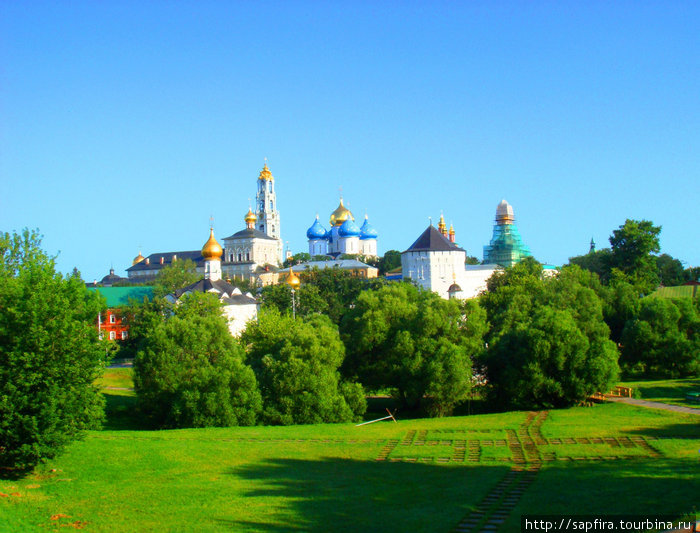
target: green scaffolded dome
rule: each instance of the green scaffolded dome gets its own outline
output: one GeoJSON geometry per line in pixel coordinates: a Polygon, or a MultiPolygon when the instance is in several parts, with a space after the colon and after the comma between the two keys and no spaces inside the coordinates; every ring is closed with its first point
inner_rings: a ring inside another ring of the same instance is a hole
{"type": "Polygon", "coordinates": [[[503,199],[497,209],[493,235],[489,245],[484,246],[484,264],[496,264],[506,267],[510,267],[514,265],[524,258],[531,255],[529,248],[523,244],[522,240],[517,227],[514,223],[514,212],[512,207],[503,199]]]}

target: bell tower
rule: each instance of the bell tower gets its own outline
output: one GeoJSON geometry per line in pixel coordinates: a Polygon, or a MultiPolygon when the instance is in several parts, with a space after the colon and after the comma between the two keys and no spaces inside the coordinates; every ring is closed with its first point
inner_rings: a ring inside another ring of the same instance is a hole
{"type": "Polygon", "coordinates": [[[279,212],[277,208],[274,177],[272,175],[265,160],[264,166],[258,177],[257,188],[256,203],[257,219],[255,228],[271,238],[278,240],[278,257],[280,264],[283,260],[283,244],[281,239],[280,222],[279,212]]]}

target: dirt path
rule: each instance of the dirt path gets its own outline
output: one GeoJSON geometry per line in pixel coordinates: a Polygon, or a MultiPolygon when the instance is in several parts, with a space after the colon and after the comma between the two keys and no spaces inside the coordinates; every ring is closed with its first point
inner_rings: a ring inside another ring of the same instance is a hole
{"type": "Polygon", "coordinates": [[[672,411],[676,412],[700,415],[700,409],[682,406],[673,405],[657,402],[624,397],[620,397],[606,396],[606,401],[619,402],[650,408],[654,408],[672,411]]]}

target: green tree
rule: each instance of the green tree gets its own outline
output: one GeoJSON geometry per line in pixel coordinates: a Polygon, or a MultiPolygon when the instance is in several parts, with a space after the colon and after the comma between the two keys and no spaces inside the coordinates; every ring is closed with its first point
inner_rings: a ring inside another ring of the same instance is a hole
{"type": "Polygon", "coordinates": [[[700,267],[689,267],[684,270],[684,277],[685,281],[700,281],[700,267]]]}
{"type": "MultiPolygon", "coordinates": [[[[321,295],[317,286],[310,284],[302,284],[295,292],[296,315],[301,317],[313,314],[328,314],[328,303],[321,295]]],[[[261,294],[261,299],[262,307],[267,308],[275,308],[280,314],[291,313],[292,307],[292,298],[291,287],[285,283],[281,283],[274,285],[269,285],[263,288],[261,294]]]]}
{"type": "Polygon", "coordinates": [[[477,257],[473,256],[467,256],[465,261],[465,265],[477,265],[481,264],[481,262],[477,257]]]}
{"type": "Polygon", "coordinates": [[[288,268],[291,266],[311,261],[311,257],[309,253],[303,252],[294,254],[292,257],[286,259],[283,264],[283,268],[288,268]]]}
{"type": "Polygon", "coordinates": [[[622,276],[617,275],[610,283],[603,302],[604,308],[604,318],[610,329],[610,337],[612,341],[619,345],[622,341],[622,332],[627,322],[637,316],[640,306],[640,295],[637,289],[622,276]]]}
{"type": "Polygon", "coordinates": [[[191,259],[175,259],[171,264],[164,267],[158,274],[153,284],[154,297],[163,297],[179,289],[187,286],[199,280],[202,276],[196,272],[196,264],[191,259]]]}
{"type": "Polygon", "coordinates": [[[345,350],[339,337],[337,328],[326,316],[314,315],[304,319],[281,315],[275,308],[260,312],[257,323],[250,324],[242,336],[241,341],[246,347],[248,359],[257,376],[263,398],[263,419],[265,423],[286,425],[297,424],[345,422],[358,418],[366,409],[363,395],[357,385],[341,383],[338,370],[344,358],[345,350]]]}
{"type": "Polygon", "coordinates": [[[696,306],[689,300],[672,300],[650,296],[642,299],[638,315],[633,319],[628,320],[622,335],[622,347],[621,361],[627,372],[645,374],[655,377],[694,377],[700,375],[700,314],[696,306]]]}
{"type": "Polygon", "coordinates": [[[172,311],[161,301],[135,315],[135,332],[139,340],[139,348],[134,361],[134,382],[140,408],[155,427],[165,428],[251,425],[255,423],[261,408],[261,399],[253,372],[244,362],[244,354],[240,346],[230,335],[226,319],[222,315],[219,301],[214,295],[194,293],[184,297],[172,311]]]}
{"type": "Polygon", "coordinates": [[[481,299],[491,325],[488,348],[483,359],[491,389],[491,400],[507,407],[530,408],[543,408],[577,404],[594,391],[605,390],[618,378],[618,354],[614,343],[609,340],[609,329],[603,318],[603,302],[597,293],[603,290],[597,276],[576,266],[566,267],[555,277],[544,277],[541,267],[535,261],[525,261],[493,276],[488,283],[489,290],[481,299]]]}
{"type": "Polygon", "coordinates": [[[644,220],[640,221],[627,219],[619,229],[615,230],[610,238],[611,250],[610,265],[612,269],[616,269],[623,273],[634,286],[642,293],[649,294],[658,286],[659,280],[655,256],[651,254],[660,252],[659,237],[661,226],[654,226],[652,222],[644,220]]]}
{"type": "Polygon", "coordinates": [[[389,388],[405,407],[415,408],[427,402],[427,409],[432,415],[440,416],[450,413],[454,406],[467,398],[471,384],[472,360],[483,348],[483,335],[486,331],[485,314],[474,301],[462,307],[454,300],[444,300],[431,292],[420,289],[408,283],[386,285],[375,291],[366,291],[358,297],[353,309],[347,314],[341,325],[342,337],[349,354],[343,369],[344,375],[351,381],[355,379],[374,389],[389,388]]]}
{"type": "Polygon", "coordinates": [[[379,275],[383,275],[392,270],[401,266],[401,253],[396,250],[388,250],[384,254],[379,261],[378,267],[379,271],[379,275]]]}
{"type": "Polygon", "coordinates": [[[610,278],[611,264],[611,250],[606,248],[583,255],[569,258],[569,265],[576,265],[583,269],[587,270],[596,274],[599,276],[602,282],[607,284],[610,278]]]}
{"type": "Polygon", "coordinates": [[[681,285],[687,281],[683,266],[680,260],[676,259],[669,255],[664,253],[656,257],[656,264],[658,272],[658,276],[661,284],[666,287],[681,285]]]}
{"type": "MultiPolygon", "coordinates": [[[[359,295],[364,291],[375,289],[382,286],[386,281],[382,278],[365,279],[355,275],[348,271],[337,268],[315,269],[301,273],[300,278],[303,286],[316,286],[318,297],[324,301],[326,306],[324,310],[318,308],[318,312],[324,312],[334,323],[339,324],[343,316],[351,309],[359,295]]],[[[301,302],[304,295],[302,294],[299,302],[301,302]]]]}
{"type": "Polygon", "coordinates": [[[34,467],[41,459],[53,457],[70,441],[80,436],[82,430],[98,427],[103,415],[103,397],[94,382],[104,368],[105,348],[98,338],[96,323],[98,313],[104,309],[104,301],[96,294],[88,291],[78,275],[64,277],[55,270],[55,263],[41,248],[41,238],[35,231],[24,230],[22,234],[0,233],[0,382],[0,466],[20,469],[34,467]]]}

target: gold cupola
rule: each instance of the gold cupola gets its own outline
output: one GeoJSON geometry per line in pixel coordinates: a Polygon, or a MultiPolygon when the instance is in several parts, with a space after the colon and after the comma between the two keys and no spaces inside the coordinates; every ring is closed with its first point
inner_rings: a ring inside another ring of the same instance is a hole
{"type": "Polygon", "coordinates": [[[265,162],[264,166],[259,175],[259,180],[268,181],[274,181],[274,178],[271,173],[266,163],[265,162]]]}
{"type": "Polygon", "coordinates": [[[209,238],[203,247],[201,252],[204,259],[207,260],[220,260],[223,253],[223,249],[216,240],[214,236],[213,228],[211,228],[209,238]]]}
{"type": "Polygon", "coordinates": [[[444,236],[447,236],[447,230],[446,225],[443,214],[441,213],[438,225],[438,229],[440,233],[444,236]]]}
{"type": "Polygon", "coordinates": [[[253,229],[256,221],[257,221],[257,216],[253,213],[251,209],[249,207],[249,210],[246,215],[244,219],[246,223],[246,227],[249,229],[253,229]]]}
{"type": "Polygon", "coordinates": [[[145,258],[142,254],[140,250],[138,256],[135,257],[132,262],[132,266],[137,264],[145,259],[145,258]]]}
{"type": "Polygon", "coordinates": [[[344,206],[342,197],[341,196],[340,201],[338,208],[331,214],[330,218],[330,222],[331,226],[339,226],[343,224],[347,219],[353,220],[354,222],[354,217],[350,211],[344,206]]]}
{"type": "Polygon", "coordinates": [[[294,290],[298,289],[300,285],[300,280],[298,276],[293,272],[292,266],[290,266],[289,272],[287,277],[286,279],[286,283],[294,290]]]}

